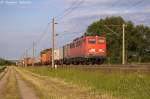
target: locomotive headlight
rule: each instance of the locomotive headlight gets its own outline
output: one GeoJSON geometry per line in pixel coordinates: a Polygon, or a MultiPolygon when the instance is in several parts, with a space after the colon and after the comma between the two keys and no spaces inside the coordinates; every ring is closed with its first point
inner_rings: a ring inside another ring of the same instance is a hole
{"type": "Polygon", "coordinates": [[[89,52],[96,52],[96,49],[90,49],[89,52]]]}
{"type": "Polygon", "coordinates": [[[104,52],[104,50],[103,49],[99,49],[99,52],[104,52]]]}

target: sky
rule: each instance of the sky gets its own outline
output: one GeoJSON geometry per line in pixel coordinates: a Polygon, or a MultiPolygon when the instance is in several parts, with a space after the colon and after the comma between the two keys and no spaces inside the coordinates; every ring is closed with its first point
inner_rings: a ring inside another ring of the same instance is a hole
{"type": "Polygon", "coordinates": [[[55,20],[58,24],[55,25],[55,33],[59,35],[55,39],[55,47],[60,47],[67,43],[71,41],[75,38],[81,36],[86,30],[89,25],[94,21],[110,16],[122,16],[126,20],[130,20],[137,24],[142,24],[150,26],[150,0],[0,0],[0,57],[8,59],[17,59],[22,57],[25,53],[25,49],[28,49],[28,56],[30,56],[32,52],[32,47],[33,41],[37,43],[35,47],[36,51],[36,55],[38,56],[40,51],[43,49],[51,47],[51,22],[53,17],[55,17],[55,20]],[[64,14],[66,10],[72,6],[73,8],[71,13],[64,14]]]}

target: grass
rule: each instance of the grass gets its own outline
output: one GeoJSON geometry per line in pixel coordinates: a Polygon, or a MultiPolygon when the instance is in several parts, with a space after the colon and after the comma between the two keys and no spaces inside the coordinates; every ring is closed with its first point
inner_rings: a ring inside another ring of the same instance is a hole
{"type": "Polygon", "coordinates": [[[2,72],[6,67],[7,66],[0,66],[0,72],[2,72]]]}
{"type": "Polygon", "coordinates": [[[126,74],[119,72],[105,73],[99,72],[101,71],[96,71],[73,69],[51,69],[43,67],[40,67],[36,68],[25,68],[28,70],[35,73],[39,74],[43,76],[47,76],[51,77],[58,78],[62,79],[67,82],[80,85],[81,86],[89,88],[97,92],[111,94],[114,96],[119,97],[122,99],[126,98],[131,99],[150,99],[150,76],[145,74],[133,73],[126,74]]]}
{"type": "Polygon", "coordinates": [[[4,69],[7,67],[3,66],[1,67],[0,65],[0,81],[2,79],[7,71],[7,70],[4,69]]]}

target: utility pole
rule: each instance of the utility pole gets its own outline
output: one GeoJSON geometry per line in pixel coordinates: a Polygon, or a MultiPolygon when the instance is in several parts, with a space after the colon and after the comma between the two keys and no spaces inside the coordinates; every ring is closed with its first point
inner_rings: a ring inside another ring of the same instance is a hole
{"type": "Polygon", "coordinates": [[[34,58],[35,60],[34,56],[35,52],[34,53],[35,49],[35,47],[34,49],[35,44],[33,40],[33,44],[32,55],[32,66],[34,66],[34,60],[35,62],[34,58]]]}
{"type": "Polygon", "coordinates": [[[54,32],[55,26],[54,28],[55,24],[55,19],[53,17],[52,22],[52,69],[54,66],[54,34],[55,30],[54,32]]]}
{"type": "Polygon", "coordinates": [[[27,67],[27,63],[28,59],[27,61],[28,54],[28,50],[26,48],[25,53],[25,67],[27,67]]]}
{"type": "Polygon", "coordinates": [[[123,24],[123,39],[122,44],[123,42],[122,46],[123,44],[122,49],[122,63],[124,66],[125,62],[125,24],[123,24]]]}
{"type": "MultiPolygon", "coordinates": [[[[125,58],[125,26],[127,25],[124,24],[122,25],[109,25],[109,26],[120,26],[118,27],[122,26],[123,30],[122,44],[122,64],[124,65],[126,63],[125,58]]],[[[107,28],[108,25],[105,25],[104,25],[106,28],[110,30],[110,31],[118,36],[116,32],[115,32],[111,29],[108,27],[107,28]]]]}

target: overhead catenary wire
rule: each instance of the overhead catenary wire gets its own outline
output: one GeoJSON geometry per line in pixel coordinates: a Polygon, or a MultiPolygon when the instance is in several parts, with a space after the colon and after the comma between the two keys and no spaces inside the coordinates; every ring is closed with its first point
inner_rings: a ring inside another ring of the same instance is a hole
{"type": "MultiPolygon", "coordinates": [[[[63,19],[63,17],[64,17],[70,13],[80,5],[84,0],[79,1],[81,0],[75,0],[71,5],[69,8],[65,9],[66,10],[62,13],[63,14],[56,17],[59,18],[63,19]]],[[[35,39],[35,46],[39,45],[38,44],[39,42],[40,44],[40,42],[43,38],[47,32],[48,27],[50,23],[51,22],[49,22],[41,35],[40,38],[39,37],[36,41],[35,39]]],[[[33,48],[31,47],[30,47],[26,50],[30,50],[33,48]]],[[[24,54],[23,55],[24,57],[24,54]]],[[[21,54],[21,56],[22,56],[22,55],[21,54]]]]}
{"type": "Polygon", "coordinates": [[[41,41],[48,32],[47,33],[50,23],[49,21],[42,33],[40,37],[41,38],[39,38],[35,41],[35,45],[36,45],[41,42],[41,41]]]}
{"type": "MultiPolygon", "coordinates": [[[[134,9],[132,8],[136,9],[137,8],[140,3],[140,6],[143,2],[143,0],[138,0],[140,1],[137,0],[133,2],[132,1],[134,0],[128,0],[129,4],[128,2],[128,8],[123,11],[126,11],[130,9],[134,9]]],[[[122,2],[121,0],[117,0],[110,6],[111,8],[114,7],[118,6],[118,3],[119,5],[121,1],[122,2]]],[[[133,16],[129,15],[124,17],[128,17],[128,18],[133,16]]],[[[121,13],[120,14],[121,16],[121,13]]],[[[131,14],[132,14],[132,13],[131,12],[131,14]]]]}
{"type": "MultiPolygon", "coordinates": [[[[70,34],[68,35],[73,34],[69,31],[72,31],[73,28],[74,32],[78,30],[80,27],[79,28],[80,24],[81,23],[75,23],[77,24],[73,24],[72,28],[64,31],[62,32],[60,33],[62,34],[59,33],[55,35],[55,36],[59,35],[57,36],[61,35],[65,35],[70,34]]],[[[83,32],[82,30],[81,32],[83,32]]]]}
{"type": "MultiPolygon", "coordinates": [[[[135,9],[140,6],[139,5],[142,5],[143,4],[143,0],[140,0],[132,4],[132,3],[129,3],[129,7],[124,11],[126,14],[128,13],[129,15],[126,15],[125,18],[128,18],[128,19],[134,16],[132,14],[134,14],[134,13],[136,10],[133,10],[133,9],[135,9]],[[128,12],[129,10],[133,10],[134,12],[131,13],[131,12],[128,12]],[[125,11],[127,11],[126,13],[125,11]],[[130,5],[131,4],[131,5],[130,5]]],[[[139,10],[138,10],[139,11],[139,10]]]]}
{"type": "MultiPolygon", "coordinates": [[[[132,5],[132,6],[136,5],[136,6],[141,3],[143,2],[141,0],[139,1],[132,5]]],[[[66,13],[68,13],[68,14],[75,8],[73,7],[71,7],[68,9],[66,11],[71,11],[66,13]],[[68,10],[70,9],[71,8],[71,10],[68,10]]],[[[113,4],[112,5],[113,8],[117,3],[119,3],[120,0],[115,0],[117,1],[113,4]]],[[[79,5],[83,3],[85,1],[83,0],[81,1],[80,1],[79,5]]],[[[65,13],[62,17],[62,20],[64,16],[65,18],[65,15],[68,15],[66,14],[65,13]]],[[[73,3],[76,4],[78,2],[76,1],[73,3]]],[[[107,28],[109,28],[110,31],[110,28],[108,27],[104,26],[107,28]]],[[[66,34],[71,34],[72,33],[68,33],[66,34]]],[[[65,35],[66,33],[63,34],[65,35]]],[[[73,5],[72,4],[72,6],[73,6],[73,5]]]]}
{"type": "Polygon", "coordinates": [[[117,0],[110,6],[113,7],[120,3],[121,0],[117,0]]]}
{"type": "Polygon", "coordinates": [[[140,0],[138,1],[132,5],[131,6],[129,9],[131,9],[137,7],[138,5],[143,3],[143,0],[140,0]]]}
{"type": "MultiPolygon", "coordinates": [[[[61,46],[67,45],[65,44],[67,44],[71,41],[74,41],[72,40],[78,37],[83,35],[83,32],[82,31],[79,31],[70,33],[68,32],[69,33],[64,33],[57,36],[55,37],[62,37],[59,39],[60,41],[58,41],[58,40],[58,38],[56,42],[57,42],[58,45],[58,42],[60,42],[61,42],[61,46]],[[69,37],[66,41],[62,43],[62,41],[64,41],[65,38],[64,35],[66,36],[66,34],[68,38],[69,37]],[[63,39],[63,37],[64,37],[64,38],[63,39]],[[62,45],[62,44],[63,44],[64,45],[62,45]]],[[[59,46],[57,46],[57,47],[58,47],[59,46]]]]}
{"type": "Polygon", "coordinates": [[[57,19],[61,21],[61,20],[71,13],[75,10],[81,5],[83,4],[85,0],[75,0],[77,1],[73,1],[75,2],[68,8],[63,12],[65,13],[62,13],[62,15],[56,17],[57,19]]]}
{"type": "Polygon", "coordinates": [[[118,36],[118,33],[114,31],[106,25],[103,26],[105,27],[110,31],[116,35],[118,36]]]}
{"type": "MultiPolygon", "coordinates": [[[[131,9],[137,7],[138,5],[143,3],[143,0],[140,0],[134,3],[132,3],[130,2],[134,0],[128,0],[129,4],[128,2],[129,6],[128,4],[128,9],[131,9]]],[[[111,6],[111,8],[117,6],[117,4],[118,4],[123,1],[119,0],[116,0],[111,6]]]]}
{"type": "Polygon", "coordinates": [[[73,6],[77,4],[76,3],[80,0],[77,0],[73,1],[71,5],[60,14],[56,16],[55,17],[55,18],[59,18],[60,17],[64,14],[71,9],[72,9],[73,6]]]}
{"type": "MultiPolygon", "coordinates": [[[[82,1],[78,0],[75,0],[71,5],[69,8],[65,9],[66,10],[62,13],[63,14],[56,17],[60,20],[61,20],[71,13],[72,12],[80,6],[85,0],[80,0],[82,1]]],[[[41,41],[47,32],[47,30],[48,28],[50,21],[46,27],[47,28],[43,30],[45,31],[41,34],[40,38],[35,41],[35,45],[38,45],[39,41],[40,43],[41,41]]],[[[142,1],[141,0],[137,2],[131,6],[132,7],[128,9],[131,9],[136,6],[142,3],[142,1]]],[[[62,35],[68,35],[73,34],[75,33],[63,33],[62,35]]],[[[29,48],[29,51],[31,48],[33,47],[29,48]]],[[[119,0],[115,1],[117,2],[119,0]]],[[[111,5],[114,6],[116,5],[111,5]]],[[[62,34],[58,34],[60,35],[62,34]]]]}
{"type": "MultiPolygon", "coordinates": [[[[64,17],[70,13],[81,5],[84,1],[85,0],[75,0],[71,5],[69,8],[65,9],[65,10],[62,14],[62,16],[60,15],[56,17],[59,18],[63,19],[63,17],[64,17]]],[[[51,22],[49,22],[46,26],[46,27],[41,35],[39,39],[35,40],[35,45],[37,45],[43,38],[47,32],[47,30],[51,22]]],[[[33,47],[29,48],[30,49],[33,47]]]]}
{"type": "Polygon", "coordinates": [[[57,37],[67,35],[72,35],[76,33],[76,34],[80,34],[84,32],[81,31],[79,31],[75,32],[69,33],[71,32],[65,32],[61,34],[55,35],[55,37],[57,37]]]}
{"type": "MultiPolygon", "coordinates": [[[[136,7],[140,7],[138,6],[144,4],[143,0],[139,0],[141,1],[138,1],[132,5],[130,6],[128,10],[131,9],[135,11],[136,14],[139,10],[135,10],[138,8],[136,7]],[[136,13],[136,11],[137,11],[137,12],[136,13]]],[[[134,13],[130,13],[130,15],[125,17],[127,17],[130,18],[134,16],[134,13]]],[[[149,1],[149,3],[150,3],[150,2],[149,1]]],[[[143,18],[143,17],[142,16],[142,18],[143,18]]]]}
{"type": "MultiPolygon", "coordinates": [[[[36,40],[35,39],[34,45],[37,46],[41,41],[46,34],[49,26],[50,25],[50,21],[46,26],[39,38],[36,40]]],[[[32,45],[29,47],[25,49],[29,51],[28,52],[32,49],[33,46],[32,45]]],[[[25,53],[27,52],[22,52],[24,53],[20,56],[23,58],[25,58],[25,53]]],[[[22,60],[22,59],[21,58],[21,60],[22,60]]]]}

